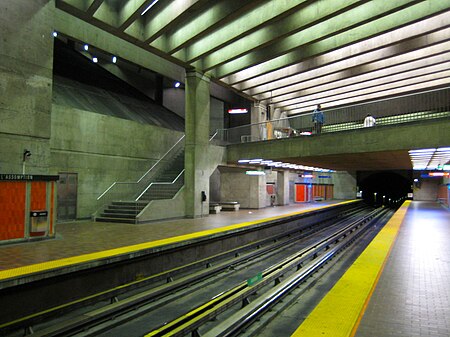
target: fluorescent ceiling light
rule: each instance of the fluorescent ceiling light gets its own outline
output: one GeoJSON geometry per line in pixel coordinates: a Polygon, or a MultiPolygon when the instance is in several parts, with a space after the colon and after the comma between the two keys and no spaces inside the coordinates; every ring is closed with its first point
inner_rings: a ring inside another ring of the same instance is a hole
{"type": "Polygon", "coordinates": [[[450,161],[450,147],[443,147],[441,148],[417,149],[408,151],[412,165],[414,170],[429,170],[444,169],[445,165],[450,161]]]}
{"type": "Polygon", "coordinates": [[[229,109],[228,112],[230,114],[243,114],[248,113],[248,110],[244,108],[235,108],[233,109],[229,109]]]}
{"type": "Polygon", "coordinates": [[[265,175],[265,172],[263,171],[246,171],[246,174],[249,175],[265,175]]]}
{"type": "Polygon", "coordinates": [[[143,15],[155,5],[159,0],[155,0],[140,14],[143,15]]]}
{"type": "MultiPolygon", "coordinates": [[[[273,167],[286,169],[303,170],[309,171],[328,172],[334,172],[333,170],[315,167],[305,166],[297,164],[290,163],[286,163],[279,161],[274,162],[271,160],[259,158],[254,158],[256,159],[242,159],[238,160],[238,164],[246,164],[263,165],[273,167]]],[[[428,160],[425,164],[425,166],[428,162],[428,160]]]]}

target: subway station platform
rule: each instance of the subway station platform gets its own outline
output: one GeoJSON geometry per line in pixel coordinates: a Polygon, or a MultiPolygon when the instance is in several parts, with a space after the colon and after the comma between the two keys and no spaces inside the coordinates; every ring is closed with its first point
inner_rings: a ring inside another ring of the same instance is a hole
{"type": "MultiPolygon", "coordinates": [[[[376,337],[450,336],[450,247],[448,243],[450,236],[450,211],[437,203],[407,201],[403,205],[336,284],[309,315],[303,320],[292,336],[376,337]]],[[[92,258],[115,252],[119,249],[128,249],[153,242],[160,244],[186,239],[202,233],[255,223],[330,206],[340,202],[333,201],[275,207],[258,210],[242,210],[235,212],[224,212],[197,219],[185,219],[137,225],[110,223],[95,223],[87,221],[58,224],[56,239],[43,241],[0,246],[0,280],[10,277],[11,273],[33,271],[33,268],[48,267],[52,262],[58,264],[62,261],[70,263],[82,257],[92,258]]]]}
{"type": "Polygon", "coordinates": [[[321,336],[344,337],[350,336],[363,337],[403,337],[426,336],[441,337],[450,336],[450,247],[448,243],[450,238],[450,211],[435,202],[414,202],[406,201],[377,236],[319,304],[303,322],[292,336],[297,337],[301,336],[316,337],[321,336]]]}
{"type": "Polygon", "coordinates": [[[338,203],[340,201],[323,201],[313,203],[271,207],[256,210],[242,209],[238,211],[230,211],[211,214],[207,217],[192,219],[182,219],[136,225],[130,224],[81,221],[62,223],[57,224],[56,231],[56,238],[50,240],[4,245],[0,245],[0,281],[7,270],[15,269],[32,265],[69,258],[121,248],[149,242],[183,236],[193,233],[254,221],[262,221],[266,219],[314,209],[338,203]]]}

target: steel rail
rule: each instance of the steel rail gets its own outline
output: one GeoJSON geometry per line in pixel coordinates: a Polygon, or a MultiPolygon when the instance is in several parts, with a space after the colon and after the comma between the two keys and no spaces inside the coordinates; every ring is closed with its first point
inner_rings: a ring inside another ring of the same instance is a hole
{"type": "Polygon", "coordinates": [[[203,335],[203,337],[227,337],[234,336],[241,330],[246,328],[256,320],[257,320],[269,310],[283,298],[290,293],[308,278],[314,274],[340,252],[353,242],[375,221],[385,215],[384,210],[378,214],[359,231],[353,236],[341,241],[316,260],[312,260],[299,271],[288,278],[277,287],[266,293],[264,297],[254,302],[252,306],[249,306],[240,310],[226,320],[203,335]]]}
{"type": "Polygon", "coordinates": [[[339,240],[346,237],[351,233],[378,214],[377,210],[359,220],[353,222],[328,237],[317,242],[303,249],[299,252],[285,259],[278,264],[269,268],[262,272],[262,281],[252,287],[248,286],[247,282],[243,282],[231,289],[218,295],[210,301],[198,307],[182,316],[147,334],[146,337],[163,336],[182,336],[191,332],[195,334],[196,330],[205,323],[212,319],[216,318],[219,314],[238,303],[245,300],[250,296],[266,285],[274,281],[278,283],[280,277],[290,270],[296,267],[300,269],[303,263],[310,259],[314,259],[321,250],[328,250],[331,244],[339,242],[339,240]]]}
{"type": "MultiPolygon", "coordinates": [[[[67,324],[63,322],[60,324],[49,328],[44,331],[34,333],[35,336],[55,336],[66,335],[68,331],[79,330],[83,330],[94,323],[113,317],[117,317],[123,313],[142,305],[146,302],[154,300],[176,290],[206,278],[243,261],[253,259],[276,249],[281,246],[285,247],[289,244],[297,240],[311,235],[327,228],[328,227],[317,225],[309,224],[298,228],[294,229],[281,235],[275,235],[222,253],[191,264],[185,265],[163,273],[150,276],[144,279],[137,281],[93,295],[88,298],[80,299],[54,309],[67,311],[70,306],[89,301],[97,297],[114,299],[119,295],[129,289],[131,290],[137,288],[141,284],[149,283],[153,279],[167,277],[171,282],[144,292],[138,295],[127,298],[111,304],[104,308],[97,309],[92,312],[71,319],[67,324]],[[174,275],[179,270],[194,268],[197,265],[207,265],[208,263],[209,267],[190,277],[184,277],[179,280],[173,281],[171,274],[174,275]],[[234,255],[233,259],[217,265],[211,266],[208,262],[221,256],[234,255]],[[271,243],[270,245],[249,253],[244,254],[240,252],[253,247],[260,247],[267,243],[271,243]],[[287,237],[287,240],[279,241],[283,237],[287,237]],[[299,235],[295,235],[298,231],[299,235]]],[[[363,208],[359,207],[350,211],[343,211],[350,216],[356,217],[363,208]]],[[[23,322],[32,321],[39,317],[43,313],[37,313],[33,315],[23,318],[23,322]]],[[[20,324],[19,320],[16,322],[11,322],[11,325],[20,324]]],[[[52,310],[46,310],[45,315],[49,314],[52,310]]]]}

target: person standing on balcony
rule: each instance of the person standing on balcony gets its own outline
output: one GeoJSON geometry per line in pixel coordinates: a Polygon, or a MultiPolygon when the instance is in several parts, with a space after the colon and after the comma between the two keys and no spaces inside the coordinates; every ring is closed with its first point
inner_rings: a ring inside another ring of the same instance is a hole
{"type": "Polygon", "coordinates": [[[372,115],[368,114],[367,115],[366,117],[365,117],[363,126],[366,127],[371,127],[375,126],[376,122],[376,120],[372,115]]]}
{"type": "Polygon", "coordinates": [[[321,134],[322,126],[324,122],[324,115],[322,111],[321,110],[321,106],[319,103],[316,108],[313,112],[312,120],[314,124],[314,129],[316,134],[321,134]]]}

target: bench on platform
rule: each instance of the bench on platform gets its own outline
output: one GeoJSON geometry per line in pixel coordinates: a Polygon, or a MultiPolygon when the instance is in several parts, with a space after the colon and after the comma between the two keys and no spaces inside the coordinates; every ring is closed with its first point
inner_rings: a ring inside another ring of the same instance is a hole
{"type": "Polygon", "coordinates": [[[221,202],[217,203],[222,207],[222,210],[230,210],[239,211],[240,205],[239,203],[234,201],[235,202],[221,202]]]}
{"type": "Polygon", "coordinates": [[[222,210],[222,206],[217,203],[210,203],[209,206],[209,213],[218,214],[222,210]]]}

